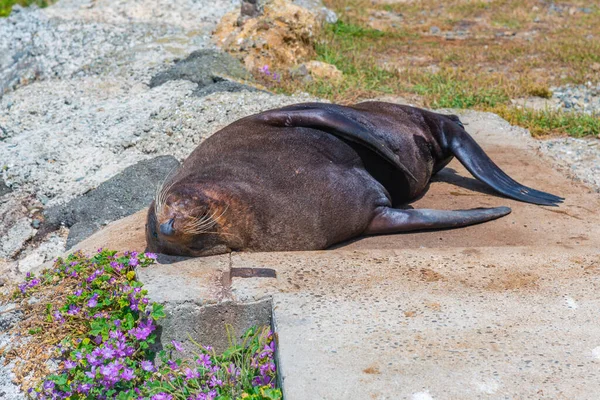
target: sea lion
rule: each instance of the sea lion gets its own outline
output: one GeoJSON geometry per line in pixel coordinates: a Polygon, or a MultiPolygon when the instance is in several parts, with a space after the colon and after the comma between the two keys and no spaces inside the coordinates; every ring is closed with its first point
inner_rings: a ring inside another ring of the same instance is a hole
{"type": "Polygon", "coordinates": [[[173,176],[167,180],[150,206],[147,219],[146,233],[149,250],[174,255],[201,256],[236,251],[279,251],[324,249],[334,244],[362,235],[386,234],[428,229],[455,228],[496,219],[510,213],[510,207],[448,211],[396,208],[422,195],[432,177],[455,157],[477,178],[505,196],[533,204],[556,206],[563,198],[523,186],[512,179],[496,166],[467,132],[457,116],[440,114],[418,108],[381,102],[365,102],[350,106],[315,103],[299,104],[257,114],[239,120],[217,132],[196,148],[173,176]]]}

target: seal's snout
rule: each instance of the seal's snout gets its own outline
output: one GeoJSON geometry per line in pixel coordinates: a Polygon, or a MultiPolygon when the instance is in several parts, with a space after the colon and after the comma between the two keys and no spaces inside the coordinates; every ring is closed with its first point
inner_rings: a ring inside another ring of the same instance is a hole
{"type": "Polygon", "coordinates": [[[169,236],[173,234],[174,232],[173,224],[174,222],[174,218],[171,218],[166,222],[160,225],[160,232],[164,235],[169,236]]]}

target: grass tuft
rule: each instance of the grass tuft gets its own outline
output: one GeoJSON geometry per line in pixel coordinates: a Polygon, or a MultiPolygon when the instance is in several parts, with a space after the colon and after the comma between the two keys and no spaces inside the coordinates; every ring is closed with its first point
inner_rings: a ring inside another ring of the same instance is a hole
{"type": "Polygon", "coordinates": [[[512,124],[524,127],[528,129],[534,137],[538,137],[556,134],[561,134],[565,133],[573,137],[600,136],[600,116],[549,110],[534,110],[526,108],[511,107],[503,105],[489,110],[505,119],[512,124]]]}
{"type": "Polygon", "coordinates": [[[5,17],[9,16],[12,10],[12,7],[16,4],[26,7],[30,6],[35,4],[36,5],[43,8],[48,6],[49,2],[45,0],[0,0],[0,17],[5,17]]]}

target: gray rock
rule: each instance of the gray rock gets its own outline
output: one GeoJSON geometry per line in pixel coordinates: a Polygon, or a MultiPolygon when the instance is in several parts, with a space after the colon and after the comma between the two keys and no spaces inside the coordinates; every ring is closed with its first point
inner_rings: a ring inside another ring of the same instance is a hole
{"type": "Polygon", "coordinates": [[[150,87],[154,87],[159,86],[171,80],[187,80],[198,84],[198,90],[222,81],[227,77],[238,79],[248,79],[249,75],[240,62],[228,54],[214,50],[208,49],[192,52],[186,59],[179,61],[174,65],[168,69],[153,76],[150,82],[150,87]]]}
{"type": "Polygon", "coordinates": [[[26,243],[34,236],[36,232],[31,226],[31,221],[26,217],[18,219],[7,231],[6,234],[1,237],[0,244],[0,258],[10,259],[20,253],[26,243]]]}
{"type": "Polygon", "coordinates": [[[293,4],[307,9],[311,11],[317,15],[321,20],[327,23],[333,24],[337,22],[338,18],[336,13],[330,9],[324,6],[323,2],[320,0],[292,0],[293,4]]]}
{"type": "Polygon", "coordinates": [[[198,87],[192,94],[195,96],[200,97],[206,96],[213,93],[222,92],[230,92],[230,93],[243,91],[244,90],[251,92],[262,91],[254,87],[242,84],[233,81],[224,80],[213,83],[207,86],[202,87],[198,87]]]}
{"type": "Polygon", "coordinates": [[[0,197],[1,197],[13,191],[12,190],[9,186],[7,186],[3,179],[0,178],[0,197]]]}
{"type": "Polygon", "coordinates": [[[440,28],[436,26],[432,26],[430,29],[430,33],[436,35],[434,34],[439,34],[441,30],[440,29],[440,28]]]}
{"type": "Polygon", "coordinates": [[[242,0],[241,7],[241,16],[243,17],[245,16],[253,18],[257,16],[262,14],[264,6],[265,0],[242,0]]]}
{"type": "Polygon", "coordinates": [[[71,228],[66,245],[67,249],[89,236],[105,224],[132,214],[149,205],[154,197],[156,188],[169,172],[179,166],[179,162],[172,156],[160,156],[149,160],[139,162],[127,168],[122,172],[81,197],[72,200],[63,206],[52,207],[45,211],[46,219],[45,224],[50,227],[57,227],[62,224],[71,228]]]}
{"type": "Polygon", "coordinates": [[[0,125],[0,140],[3,140],[9,136],[7,129],[0,125]]]}
{"type": "MultiPolygon", "coordinates": [[[[11,372],[15,362],[5,365],[3,357],[0,357],[0,399],[20,400],[26,398],[18,385],[13,384],[14,374],[11,372]]],[[[22,311],[10,311],[17,306],[10,303],[8,304],[0,305],[0,332],[4,332],[14,326],[22,317],[22,311]]],[[[9,335],[5,334],[0,334],[0,348],[6,346],[10,346],[11,340],[9,335]]]]}

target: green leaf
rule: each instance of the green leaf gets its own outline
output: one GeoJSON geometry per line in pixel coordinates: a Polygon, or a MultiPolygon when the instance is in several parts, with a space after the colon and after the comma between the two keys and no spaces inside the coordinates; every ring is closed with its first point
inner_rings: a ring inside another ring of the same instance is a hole
{"type": "Polygon", "coordinates": [[[124,327],[125,330],[129,330],[133,328],[135,324],[135,320],[132,314],[131,313],[127,313],[125,316],[124,320],[122,323],[124,327]]]}
{"type": "Polygon", "coordinates": [[[150,314],[150,315],[153,320],[157,320],[165,317],[166,315],[164,312],[164,306],[160,304],[156,303],[152,303],[152,310],[150,314]]]}

